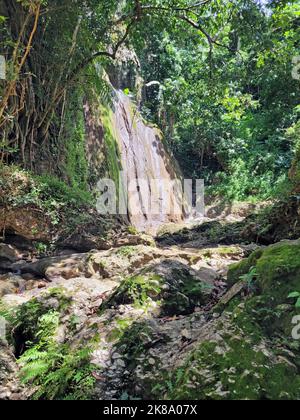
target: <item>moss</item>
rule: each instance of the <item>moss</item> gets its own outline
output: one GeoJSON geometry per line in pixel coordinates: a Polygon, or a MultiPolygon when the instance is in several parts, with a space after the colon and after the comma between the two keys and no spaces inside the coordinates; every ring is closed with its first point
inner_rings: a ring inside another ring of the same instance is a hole
{"type": "Polygon", "coordinates": [[[125,351],[127,358],[131,361],[137,362],[137,359],[145,349],[145,343],[151,342],[152,338],[152,331],[149,325],[145,322],[135,322],[125,331],[121,341],[119,342],[119,346],[124,346],[125,351]]]}
{"type": "Polygon", "coordinates": [[[281,298],[286,296],[291,290],[296,290],[300,285],[300,242],[295,243],[287,242],[277,244],[266,249],[257,262],[256,266],[258,275],[258,281],[263,291],[271,291],[274,295],[278,289],[281,298]]]}
{"type": "Polygon", "coordinates": [[[292,242],[282,242],[264,249],[257,250],[247,259],[230,267],[228,275],[228,282],[230,286],[242,278],[241,277],[249,272],[252,267],[256,267],[257,284],[263,293],[269,293],[274,299],[275,304],[283,303],[290,292],[299,288],[300,284],[300,243],[296,241],[292,242]]]}
{"type": "Polygon", "coordinates": [[[113,342],[121,340],[126,331],[128,330],[134,321],[132,318],[120,317],[113,321],[113,326],[106,338],[107,338],[108,342],[113,342]]]}
{"type": "Polygon", "coordinates": [[[127,229],[128,233],[132,235],[137,235],[139,233],[137,229],[133,226],[129,226],[127,229]]]}
{"type": "Polygon", "coordinates": [[[169,285],[169,288],[164,295],[161,306],[163,314],[170,315],[187,314],[192,313],[197,306],[202,306],[206,300],[204,290],[209,287],[190,274],[189,270],[181,268],[179,269],[174,268],[172,271],[172,281],[168,281],[169,285]]]}
{"type": "Polygon", "coordinates": [[[113,114],[112,110],[106,107],[102,106],[101,109],[101,119],[103,126],[104,130],[105,152],[107,163],[107,169],[108,173],[113,181],[114,181],[118,192],[119,190],[119,174],[122,169],[120,153],[119,146],[117,141],[117,137],[114,131],[113,120],[113,114]]]}
{"type": "Polygon", "coordinates": [[[256,346],[246,337],[240,336],[236,330],[236,334],[225,339],[223,343],[219,344],[212,342],[204,342],[188,357],[184,365],[172,372],[166,384],[167,390],[165,399],[188,400],[204,400],[208,399],[219,400],[257,400],[266,399],[270,400],[283,399],[300,399],[300,379],[293,368],[286,363],[272,363],[268,354],[263,349],[265,345],[256,346]]]}
{"type": "Polygon", "coordinates": [[[220,248],[212,249],[212,253],[215,253],[219,255],[235,255],[240,252],[240,249],[237,247],[218,247],[220,248]]]}
{"type": "Polygon", "coordinates": [[[67,180],[69,184],[73,187],[78,188],[83,191],[88,191],[88,184],[87,182],[89,174],[88,163],[86,158],[85,129],[85,125],[83,113],[82,111],[77,111],[77,117],[75,123],[75,127],[71,130],[73,135],[66,142],[66,153],[64,173],[67,180]]]}
{"type": "MultiPolygon", "coordinates": [[[[143,361],[143,368],[146,371],[153,369],[153,365],[151,365],[148,361],[149,358],[146,355],[148,349],[157,338],[157,336],[154,329],[152,329],[149,322],[145,321],[135,322],[130,325],[124,332],[122,336],[117,345],[117,346],[124,355],[125,357],[127,368],[131,369],[131,370],[135,369],[140,362],[141,358],[144,354],[145,358],[143,361]]],[[[164,337],[160,336],[159,338],[161,341],[164,337]]]]}
{"type": "MultiPolygon", "coordinates": [[[[258,287],[255,293],[259,296],[251,296],[246,299],[239,319],[251,319],[262,328],[264,332],[268,337],[272,337],[274,333],[290,337],[292,329],[292,318],[299,313],[300,310],[291,305],[292,301],[287,298],[291,291],[299,290],[300,286],[300,245],[298,241],[282,242],[264,249],[257,253],[252,254],[250,258],[241,262],[231,267],[229,271],[229,285],[246,274],[251,267],[255,267],[256,278],[255,282],[258,287]]],[[[235,302],[237,308],[239,303],[235,302]]],[[[234,312],[235,308],[231,307],[234,312]]]]}

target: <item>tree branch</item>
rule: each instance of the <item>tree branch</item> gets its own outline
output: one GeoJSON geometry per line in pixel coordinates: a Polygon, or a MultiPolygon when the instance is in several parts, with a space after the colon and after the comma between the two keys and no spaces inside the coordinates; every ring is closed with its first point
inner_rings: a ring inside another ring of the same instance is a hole
{"type": "Polygon", "coordinates": [[[194,28],[198,30],[203,34],[204,34],[208,41],[210,45],[214,44],[220,47],[225,48],[230,51],[235,52],[236,52],[234,48],[232,48],[229,46],[221,43],[217,41],[217,39],[212,37],[207,31],[203,29],[203,27],[191,19],[184,15],[178,15],[177,17],[182,20],[186,22],[194,28]]]}
{"type": "Polygon", "coordinates": [[[176,7],[169,6],[171,7],[157,6],[150,6],[152,5],[146,6],[141,6],[141,9],[144,10],[149,10],[166,11],[170,12],[171,11],[178,12],[191,11],[200,7],[202,7],[206,5],[212,1],[213,0],[205,0],[191,5],[190,6],[180,7],[176,7]]]}
{"type": "Polygon", "coordinates": [[[69,83],[73,81],[76,77],[79,72],[88,65],[93,62],[96,58],[101,57],[107,57],[113,59],[115,59],[120,48],[127,39],[129,35],[131,29],[135,23],[136,23],[137,19],[135,16],[127,26],[124,34],[123,35],[114,47],[113,46],[112,52],[106,51],[100,51],[93,54],[89,57],[78,64],[69,77],[65,83],[69,83]]]}

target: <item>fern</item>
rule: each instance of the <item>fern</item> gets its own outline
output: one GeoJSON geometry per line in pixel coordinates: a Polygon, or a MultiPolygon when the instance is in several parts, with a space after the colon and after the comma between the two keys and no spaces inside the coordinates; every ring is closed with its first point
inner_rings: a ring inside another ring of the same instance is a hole
{"type": "MultiPolygon", "coordinates": [[[[41,399],[53,400],[56,399],[88,399],[91,393],[95,380],[91,374],[94,368],[90,363],[90,355],[94,348],[93,342],[89,342],[87,345],[83,346],[79,342],[79,349],[75,351],[66,344],[60,344],[55,340],[55,336],[59,323],[60,316],[58,312],[51,310],[48,312],[38,317],[35,321],[35,325],[31,326],[31,334],[35,330],[35,340],[26,343],[28,348],[20,358],[18,362],[21,368],[20,372],[20,376],[23,383],[33,385],[36,389],[32,398],[36,400],[41,399]]],[[[31,315],[31,317],[41,313],[36,301],[24,307],[21,312],[23,315],[27,310],[31,315]]],[[[26,331],[30,330],[26,327],[26,331]]],[[[24,325],[19,326],[24,328],[24,325]]],[[[27,327],[27,320],[25,323],[27,327]]]]}

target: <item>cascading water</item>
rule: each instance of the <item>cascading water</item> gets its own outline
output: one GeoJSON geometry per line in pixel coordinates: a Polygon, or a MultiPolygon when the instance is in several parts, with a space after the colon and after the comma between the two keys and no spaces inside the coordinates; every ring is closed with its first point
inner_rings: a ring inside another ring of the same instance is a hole
{"type": "Polygon", "coordinates": [[[182,207],[182,194],[178,186],[180,178],[179,172],[176,168],[175,160],[168,153],[162,141],[161,132],[157,128],[146,123],[130,98],[120,90],[115,92],[115,96],[112,121],[114,133],[120,149],[122,167],[125,174],[125,183],[130,183],[129,200],[132,205],[134,199],[134,209],[129,206],[129,216],[131,224],[139,230],[155,233],[160,225],[170,222],[178,222],[183,220],[182,207]],[[177,181],[169,191],[168,186],[177,179],[177,181]],[[150,209],[148,197],[152,198],[152,204],[150,209]]]}

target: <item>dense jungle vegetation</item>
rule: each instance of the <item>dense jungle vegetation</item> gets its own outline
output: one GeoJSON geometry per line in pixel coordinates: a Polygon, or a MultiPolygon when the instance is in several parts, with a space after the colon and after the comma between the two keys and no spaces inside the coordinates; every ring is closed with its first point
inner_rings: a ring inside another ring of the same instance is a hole
{"type": "Polygon", "coordinates": [[[299,104],[298,56],[299,52],[299,3],[295,1],[209,1],[202,3],[164,1],[144,2],[94,1],[82,2],[69,0],[64,2],[12,1],[1,1],[1,52],[7,59],[7,83],[1,82],[2,95],[1,110],[1,160],[16,163],[39,172],[49,171],[65,178],[68,183],[85,186],[88,175],[83,155],[84,141],[83,100],[96,93],[108,101],[109,92],[101,76],[103,69],[107,70],[124,44],[136,52],[137,57],[131,61],[129,56],[125,65],[129,74],[122,86],[138,96],[145,116],[159,125],[163,130],[170,145],[187,176],[205,177],[218,193],[226,194],[230,199],[244,199],[250,196],[269,198],[286,187],[285,181],[297,147],[299,104]],[[141,72],[144,86],[136,86],[133,72],[141,72]]]}

